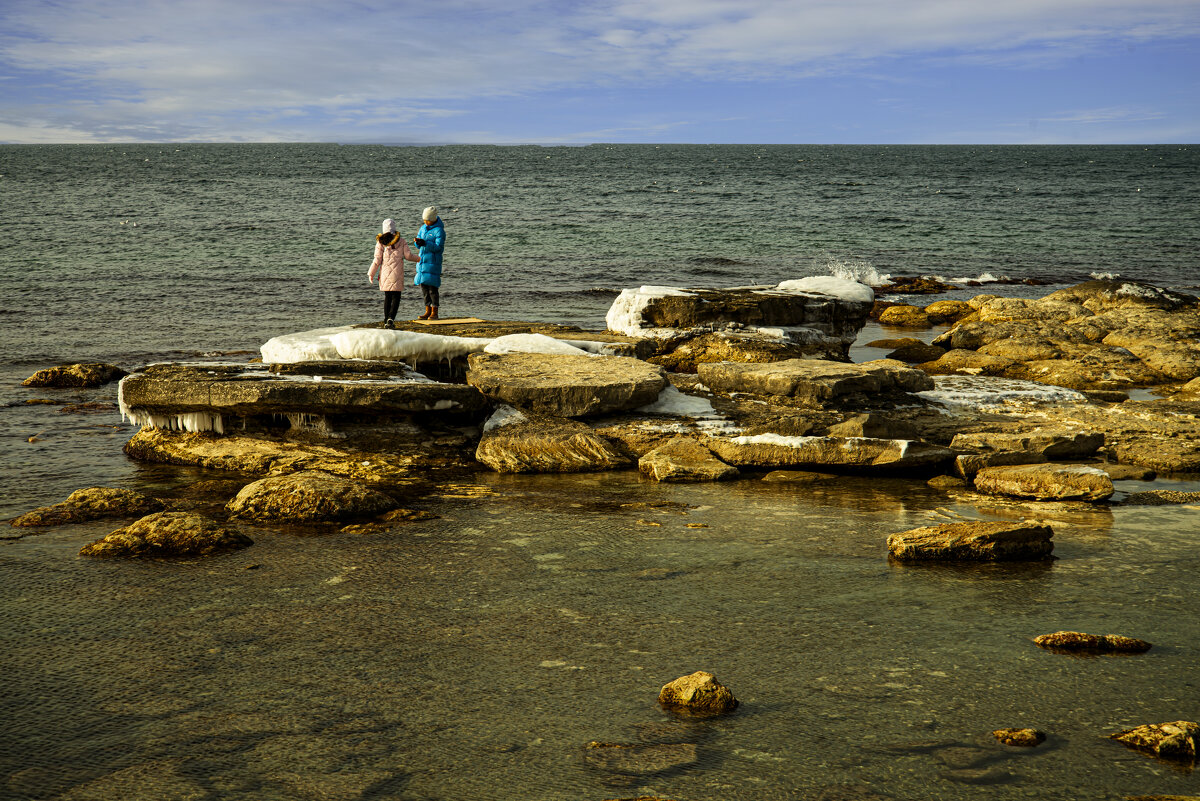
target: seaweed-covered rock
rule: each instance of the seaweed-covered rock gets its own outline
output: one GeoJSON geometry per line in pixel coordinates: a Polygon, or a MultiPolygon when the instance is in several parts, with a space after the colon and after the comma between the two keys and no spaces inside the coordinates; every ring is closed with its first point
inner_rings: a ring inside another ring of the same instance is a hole
{"type": "Polygon", "coordinates": [[[704,671],[697,671],[668,683],[661,688],[658,700],[664,707],[699,714],[719,714],[731,711],[736,708],[739,703],[730,690],[718,682],[714,674],[704,671]]]}
{"type": "Polygon", "coordinates": [[[396,508],[398,504],[389,496],[353,481],[317,471],[301,471],[290,475],[265,478],[247,485],[225,507],[234,516],[260,521],[315,522],[345,520],[372,516],[396,508]]]}
{"type": "Polygon", "coordinates": [[[676,437],[641,457],[638,464],[640,473],[658,482],[692,482],[715,481],[731,478],[738,474],[737,468],[723,462],[702,444],[688,437],[676,437]]]}
{"type": "Polygon", "coordinates": [[[900,561],[992,561],[1033,560],[1050,558],[1053,548],[1053,530],[1048,526],[1031,522],[994,522],[975,521],[923,527],[893,534],[888,539],[888,546],[892,557],[900,561]]]}
{"type": "Polygon", "coordinates": [[[75,491],[63,502],[31,511],[13,520],[11,525],[19,527],[52,526],[83,522],[110,517],[136,517],[160,511],[165,507],[159,500],[128,489],[103,487],[94,487],[75,491]]]}
{"type": "Polygon", "coordinates": [[[1029,747],[1035,747],[1045,741],[1046,735],[1039,730],[1031,728],[1008,728],[992,731],[993,736],[1001,743],[1008,746],[1029,747]]]}
{"type": "Polygon", "coordinates": [[[1061,631],[1050,634],[1040,635],[1032,641],[1039,646],[1050,650],[1064,652],[1099,653],[1143,653],[1152,647],[1151,643],[1138,639],[1117,635],[1095,635],[1071,631],[1061,631]]]}
{"type": "Polygon", "coordinates": [[[97,387],[125,376],[126,372],[117,366],[107,363],[74,363],[42,369],[25,379],[21,385],[31,387],[54,387],[58,388],[97,387]]]}
{"type": "Polygon", "coordinates": [[[206,556],[221,552],[248,547],[254,543],[250,537],[210,519],[191,512],[159,512],[142,518],[131,524],[85,546],[80,552],[80,556],[101,557],[185,557],[206,556]]]}
{"type": "Polygon", "coordinates": [[[983,468],[975,474],[974,483],[976,490],[986,493],[1005,495],[1036,500],[1077,500],[1091,502],[1103,500],[1111,496],[1114,490],[1111,480],[1103,470],[1086,465],[1032,464],[983,468]]]}
{"type": "Polygon", "coordinates": [[[1200,723],[1182,720],[1157,724],[1148,724],[1110,735],[1110,739],[1115,739],[1130,747],[1146,752],[1160,758],[1192,762],[1196,760],[1198,747],[1200,743],[1200,723]]]}

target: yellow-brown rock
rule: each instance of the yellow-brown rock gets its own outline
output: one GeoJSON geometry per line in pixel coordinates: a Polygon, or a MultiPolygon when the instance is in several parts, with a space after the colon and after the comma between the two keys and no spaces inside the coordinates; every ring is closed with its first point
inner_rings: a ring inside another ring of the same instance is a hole
{"type": "Polygon", "coordinates": [[[85,546],[80,552],[80,556],[101,557],[185,557],[206,556],[221,552],[243,548],[253,544],[252,539],[236,530],[195,513],[187,512],[159,512],[142,518],[131,524],[85,546]]]}
{"type": "Polygon", "coordinates": [[[1046,735],[1037,729],[1029,728],[1007,728],[993,731],[992,733],[1000,743],[1011,746],[1028,747],[1035,747],[1046,740],[1046,735]]]}
{"type": "Polygon", "coordinates": [[[1096,635],[1071,631],[1060,631],[1051,634],[1041,635],[1032,640],[1039,646],[1053,651],[1096,653],[1143,653],[1152,647],[1151,643],[1138,639],[1117,635],[1096,635]]]}
{"type": "Polygon", "coordinates": [[[1158,724],[1148,724],[1113,734],[1109,738],[1117,740],[1128,746],[1160,758],[1190,762],[1195,761],[1200,743],[1200,723],[1182,720],[1158,724]]]}
{"type": "Polygon", "coordinates": [[[120,378],[126,375],[125,371],[114,365],[106,363],[76,363],[47,368],[37,371],[22,382],[22,386],[35,387],[55,387],[59,388],[76,387],[96,387],[120,378]]]}
{"type": "Polygon", "coordinates": [[[881,325],[910,328],[928,328],[931,324],[930,319],[922,308],[910,305],[901,304],[888,307],[879,315],[879,321],[881,325]]]}
{"type": "Polygon", "coordinates": [[[315,522],[345,520],[372,516],[397,508],[397,503],[389,496],[350,480],[317,471],[303,471],[283,476],[265,478],[247,485],[225,507],[234,516],[260,521],[315,522]]]}
{"type": "Polygon", "coordinates": [[[892,557],[900,561],[989,561],[1032,560],[1049,558],[1053,549],[1053,530],[1048,526],[1027,521],[1023,522],[999,521],[995,522],[976,521],[923,527],[891,535],[888,539],[888,546],[892,557]]]}
{"type": "Polygon", "coordinates": [[[63,502],[31,511],[13,520],[11,525],[18,527],[52,526],[83,522],[110,517],[136,517],[163,510],[164,506],[159,500],[128,489],[103,487],[94,487],[75,491],[63,502]]]}
{"type": "Polygon", "coordinates": [[[699,671],[679,678],[661,687],[658,702],[668,708],[704,715],[709,715],[725,713],[734,710],[739,703],[730,690],[719,683],[713,674],[705,671],[699,671]]]}

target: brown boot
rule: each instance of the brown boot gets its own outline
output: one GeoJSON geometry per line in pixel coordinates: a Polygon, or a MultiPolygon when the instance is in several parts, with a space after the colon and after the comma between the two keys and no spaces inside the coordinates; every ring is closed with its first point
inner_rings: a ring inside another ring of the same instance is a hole
{"type": "Polygon", "coordinates": [[[417,319],[420,320],[424,320],[429,319],[433,312],[432,307],[426,305],[424,313],[420,315],[417,319]]]}
{"type": "Polygon", "coordinates": [[[428,318],[430,320],[438,320],[438,306],[431,306],[430,308],[431,312],[428,318]]]}

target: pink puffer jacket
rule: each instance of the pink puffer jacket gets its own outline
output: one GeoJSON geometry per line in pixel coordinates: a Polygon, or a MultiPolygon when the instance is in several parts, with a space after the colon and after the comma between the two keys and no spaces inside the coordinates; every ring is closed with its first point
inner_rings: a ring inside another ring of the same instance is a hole
{"type": "Polygon", "coordinates": [[[415,262],[419,259],[410,249],[406,240],[400,238],[393,246],[385,246],[377,240],[375,248],[373,261],[368,273],[369,280],[373,282],[377,274],[379,275],[379,290],[384,291],[402,291],[404,284],[404,260],[415,262]]]}

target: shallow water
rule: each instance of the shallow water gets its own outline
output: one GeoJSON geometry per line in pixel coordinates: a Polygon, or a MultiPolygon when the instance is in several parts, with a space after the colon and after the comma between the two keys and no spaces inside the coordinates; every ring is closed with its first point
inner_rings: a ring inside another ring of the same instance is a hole
{"type": "MultiPolygon", "coordinates": [[[[1104,735],[1138,724],[1196,717],[1199,645],[1196,508],[993,504],[987,518],[1041,514],[1055,525],[1057,562],[1014,566],[900,567],[887,562],[885,536],[917,525],[979,515],[973,495],[949,496],[900,479],[848,479],[801,488],[748,480],[713,486],[654,485],[620,473],[553,477],[478,476],[485,493],[473,501],[427,499],[440,518],[368,536],[251,530],[257,544],[236,554],[196,563],[91,561],[74,557],[80,545],[113,526],[80,526],[0,544],[0,625],[8,670],[2,706],[11,733],[0,742],[0,770],[12,798],[41,798],[124,769],[124,798],[154,798],[165,786],[191,786],[201,798],[601,799],[655,793],[684,800],[817,798],[830,787],[859,786],[899,799],[1115,798],[1138,793],[1197,793],[1200,777],[1129,751],[1104,735]],[[589,741],[637,742],[648,732],[698,745],[699,763],[664,775],[623,777],[588,767],[582,746],[589,741]],[[727,718],[678,722],[654,703],[661,684],[697,669],[711,670],[743,701],[727,718]],[[1043,652],[1029,639],[1064,628],[1150,639],[1156,648],[1139,657],[1080,659],[1043,652]],[[1037,726],[1051,735],[1037,750],[1001,749],[987,733],[1008,726],[1037,726]],[[946,778],[965,754],[1004,774],[997,784],[977,785],[946,778]],[[983,751],[927,750],[930,741],[978,747],[983,751]]],[[[159,492],[188,479],[163,475],[159,492]]]]}

